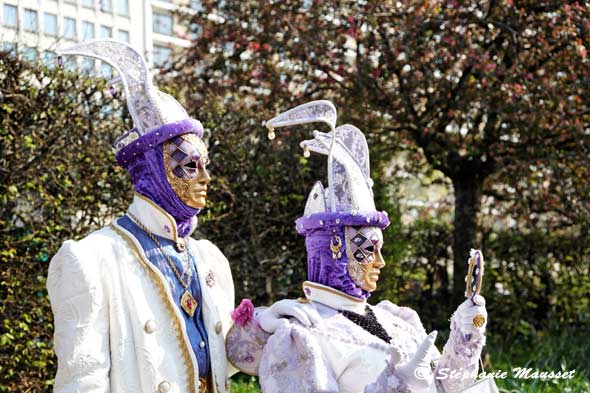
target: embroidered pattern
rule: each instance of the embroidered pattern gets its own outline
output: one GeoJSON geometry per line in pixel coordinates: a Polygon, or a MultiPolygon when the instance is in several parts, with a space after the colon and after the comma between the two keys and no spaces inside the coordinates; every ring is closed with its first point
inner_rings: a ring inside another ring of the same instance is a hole
{"type": "Polygon", "coordinates": [[[205,281],[207,285],[207,286],[211,287],[215,285],[216,277],[215,273],[213,270],[209,270],[206,276],[205,281]]]}

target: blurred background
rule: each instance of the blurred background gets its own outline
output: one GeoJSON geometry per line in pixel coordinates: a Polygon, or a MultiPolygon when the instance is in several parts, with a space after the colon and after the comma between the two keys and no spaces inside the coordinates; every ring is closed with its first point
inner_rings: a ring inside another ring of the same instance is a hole
{"type": "MultiPolygon", "coordinates": [[[[503,392],[590,392],[590,348],[587,340],[590,324],[590,70],[587,53],[590,43],[590,9],[586,1],[530,1],[508,0],[470,1],[409,0],[403,1],[242,1],[91,0],[1,0],[0,67],[0,391],[50,392],[56,367],[52,344],[52,316],[45,286],[48,262],[64,240],[81,238],[125,212],[133,193],[127,173],[115,165],[112,142],[131,126],[121,86],[108,84],[114,73],[108,65],[86,59],[65,59],[63,68],[57,67],[55,49],[89,39],[110,37],[128,42],[146,55],[159,87],[177,97],[192,115],[204,123],[211,160],[210,202],[193,237],[211,239],[230,260],[236,286],[236,301],[248,296],[257,306],[300,295],[300,284],[307,277],[304,240],[296,234],[293,221],[302,214],[308,191],[325,172],[324,159],[303,156],[297,142],[310,136],[313,128],[281,129],[273,141],[267,139],[263,121],[286,109],[314,99],[332,99],[339,111],[339,124],[350,123],[359,127],[368,138],[377,208],[387,210],[393,224],[384,232],[386,265],[371,303],[385,299],[417,309],[427,330],[439,329],[439,350],[446,340],[450,315],[462,300],[469,248],[482,248],[487,263],[483,291],[489,312],[488,343],[483,353],[486,371],[524,367],[548,371],[576,371],[573,380],[496,380],[503,392]]],[[[234,392],[258,392],[257,379],[240,374],[234,377],[234,392]]]]}

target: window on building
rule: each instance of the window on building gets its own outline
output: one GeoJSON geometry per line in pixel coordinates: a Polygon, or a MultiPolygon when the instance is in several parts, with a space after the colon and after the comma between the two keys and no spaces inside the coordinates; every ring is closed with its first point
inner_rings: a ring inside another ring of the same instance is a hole
{"type": "Polygon", "coordinates": [[[56,55],[54,52],[48,51],[44,51],[42,55],[42,58],[43,64],[49,68],[55,68],[56,64],[56,55]]]}
{"type": "Polygon", "coordinates": [[[108,64],[103,62],[101,62],[100,69],[100,73],[103,78],[107,79],[111,79],[113,75],[113,71],[112,67],[108,64]]]}
{"type": "Polygon", "coordinates": [[[100,38],[111,38],[112,36],[112,28],[110,27],[101,25],[99,34],[100,38]]]}
{"type": "Polygon", "coordinates": [[[94,59],[88,58],[87,57],[82,59],[81,66],[82,72],[86,75],[91,75],[94,68],[95,63],[94,59]]]}
{"type": "Polygon", "coordinates": [[[43,25],[44,33],[47,35],[53,36],[57,36],[57,16],[54,14],[48,13],[44,13],[44,18],[43,25]]]}
{"type": "Polygon", "coordinates": [[[66,39],[71,39],[75,40],[77,35],[76,28],[76,20],[72,18],[66,17],[64,19],[64,30],[63,34],[66,39]]]}
{"type": "Polygon", "coordinates": [[[5,4],[3,6],[3,24],[4,26],[13,27],[17,27],[18,18],[17,17],[17,6],[5,4]]]}
{"type": "Polygon", "coordinates": [[[173,22],[172,15],[168,14],[164,14],[155,12],[153,14],[153,32],[168,35],[172,35],[173,30],[173,22]]]}
{"type": "Polygon", "coordinates": [[[90,22],[84,21],[83,22],[82,26],[83,34],[83,40],[87,40],[95,38],[94,37],[94,24],[90,22]]]}
{"type": "Polygon", "coordinates": [[[129,14],[129,0],[116,0],[116,11],[119,15],[128,16],[129,14]]]}
{"type": "Polygon", "coordinates": [[[128,31],[124,30],[119,30],[118,33],[118,40],[124,42],[129,43],[130,41],[130,36],[128,31]]]}
{"type": "Polygon", "coordinates": [[[93,8],[95,7],[95,0],[82,0],[82,4],[84,7],[93,8]]]}
{"type": "Polygon", "coordinates": [[[172,60],[172,56],[173,52],[171,48],[163,46],[154,45],[153,56],[153,63],[155,67],[164,67],[170,64],[172,60]]]}
{"type": "Polygon", "coordinates": [[[71,72],[76,72],[78,71],[77,66],[77,60],[72,56],[68,56],[64,59],[63,64],[63,68],[68,71],[71,72]]]}
{"type": "Polygon", "coordinates": [[[37,52],[36,48],[32,47],[25,47],[23,54],[24,59],[31,62],[36,60],[37,58],[37,52]]]}
{"type": "Polygon", "coordinates": [[[112,0],[100,0],[100,7],[101,11],[106,12],[112,12],[112,0]]]}
{"type": "Polygon", "coordinates": [[[16,43],[12,42],[4,42],[0,44],[0,49],[1,47],[2,51],[9,53],[13,55],[16,54],[16,48],[17,50],[16,43]]]}
{"type": "Polygon", "coordinates": [[[37,11],[28,9],[25,9],[24,16],[24,28],[26,31],[30,31],[35,32],[38,30],[38,16],[37,11]]]}

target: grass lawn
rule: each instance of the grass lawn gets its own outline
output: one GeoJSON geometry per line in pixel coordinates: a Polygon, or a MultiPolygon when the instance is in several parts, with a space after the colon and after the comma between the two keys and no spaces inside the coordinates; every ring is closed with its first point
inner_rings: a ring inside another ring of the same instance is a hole
{"type": "MultiPolygon", "coordinates": [[[[554,334],[540,333],[531,338],[519,338],[508,341],[496,336],[490,336],[486,348],[490,365],[486,367],[486,371],[490,373],[498,370],[507,371],[507,379],[495,379],[501,393],[590,393],[590,341],[586,332],[567,329],[554,334]],[[531,374],[535,371],[565,371],[576,370],[572,379],[562,380],[547,380],[515,378],[513,369],[517,367],[526,368],[532,368],[531,374]]],[[[249,393],[260,392],[257,378],[240,373],[232,378],[231,393],[249,393]]]]}

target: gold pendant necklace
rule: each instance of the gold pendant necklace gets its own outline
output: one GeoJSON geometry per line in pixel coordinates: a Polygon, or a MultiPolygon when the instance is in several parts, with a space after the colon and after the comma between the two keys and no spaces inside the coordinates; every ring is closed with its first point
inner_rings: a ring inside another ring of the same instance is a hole
{"type": "Polygon", "coordinates": [[[184,281],[181,274],[179,273],[171,259],[165,251],[153,233],[146,228],[131,212],[127,212],[127,214],[135,224],[141,228],[157,246],[167,261],[168,264],[175,274],[181,285],[185,289],[180,299],[180,303],[182,310],[192,318],[197,310],[198,302],[192,295],[189,290],[189,288],[192,278],[192,266],[188,254],[188,250],[185,249],[183,253],[185,256],[188,266],[186,272],[183,274],[187,276],[187,282],[184,281]]]}

